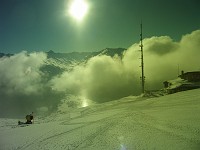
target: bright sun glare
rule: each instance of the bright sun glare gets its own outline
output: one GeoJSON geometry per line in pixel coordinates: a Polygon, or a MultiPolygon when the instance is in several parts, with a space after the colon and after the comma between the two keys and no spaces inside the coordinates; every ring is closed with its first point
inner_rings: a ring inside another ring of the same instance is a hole
{"type": "Polygon", "coordinates": [[[87,13],[88,11],[88,4],[84,1],[86,0],[73,0],[70,6],[69,11],[70,15],[78,21],[81,21],[87,13]]]}

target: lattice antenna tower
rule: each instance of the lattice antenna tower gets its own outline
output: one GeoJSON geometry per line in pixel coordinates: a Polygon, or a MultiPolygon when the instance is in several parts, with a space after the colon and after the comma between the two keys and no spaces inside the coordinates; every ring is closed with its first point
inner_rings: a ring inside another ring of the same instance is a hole
{"type": "Polygon", "coordinates": [[[140,76],[141,80],[142,88],[142,93],[146,92],[145,91],[145,83],[144,68],[144,62],[143,47],[143,27],[141,22],[140,28],[141,28],[140,39],[140,43],[139,47],[140,45],[141,57],[141,78],[140,76]]]}

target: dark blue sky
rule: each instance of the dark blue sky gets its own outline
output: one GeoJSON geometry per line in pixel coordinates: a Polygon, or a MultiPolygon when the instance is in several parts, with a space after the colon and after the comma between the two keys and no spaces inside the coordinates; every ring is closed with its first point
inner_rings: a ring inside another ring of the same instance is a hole
{"type": "Polygon", "coordinates": [[[144,37],[167,35],[171,36],[175,41],[180,39],[182,35],[189,33],[200,28],[200,8],[199,10],[200,0],[87,0],[90,4],[90,8],[89,12],[84,20],[81,24],[77,24],[70,16],[66,16],[67,7],[69,0],[0,0],[0,52],[9,53],[16,53],[23,50],[32,51],[46,51],[53,50],[57,52],[86,51],[97,51],[109,47],[122,47],[127,48],[134,43],[139,41],[140,26],[141,18],[143,21],[144,33],[144,37]]]}

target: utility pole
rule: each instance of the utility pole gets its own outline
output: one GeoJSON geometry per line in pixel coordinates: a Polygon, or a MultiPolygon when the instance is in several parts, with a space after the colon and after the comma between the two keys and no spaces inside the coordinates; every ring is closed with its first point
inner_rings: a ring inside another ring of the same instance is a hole
{"type": "Polygon", "coordinates": [[[145,87],[144,86],[145,82],[144,69],[144,63],[143,48],[143,39],[142,26],[142,22],[141,24],[140,28],[141,27],[140,39],[140,43],[139,47],[140,45],[141,57],[141,71],[142,71],[141,75],[140,79],[141,78],[142,89],[142,93],[146,92],[145,91],[145,87]]]}

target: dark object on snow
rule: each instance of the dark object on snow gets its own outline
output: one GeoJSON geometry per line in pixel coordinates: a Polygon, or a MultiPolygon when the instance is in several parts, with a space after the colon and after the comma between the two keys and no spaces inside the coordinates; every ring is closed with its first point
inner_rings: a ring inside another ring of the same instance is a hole
{"type": "Polygon", "coordinates": [[[18,125],[26,124],[30,124],[34,123],[33,111],[30,115],[26,115],[26,122],[24,122],[18,121],[18,125]]]}
{"type": "Polygon", "coordinates": [[[26,115],[26,121],[27,119],[26,124],[32,124],[34,120],[33,113],[33,111],[30,115],[26,115]]]}
{"type": "Polygon", "coordinates": [[[26,124],[26,123],[19,121],[18,120],[18,125],[21,125],[26,124]]]}

